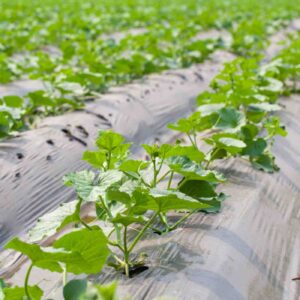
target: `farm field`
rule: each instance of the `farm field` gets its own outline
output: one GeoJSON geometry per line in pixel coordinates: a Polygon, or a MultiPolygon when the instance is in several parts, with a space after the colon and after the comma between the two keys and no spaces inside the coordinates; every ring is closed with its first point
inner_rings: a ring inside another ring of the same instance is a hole
{"type": "Polygon", "coordinates": [[[77,1],[1,0],[0,5],[0,300],[57,299],[75,300],[176,299],[300,299],[300,293],[300,191],[300,118],[300,1],[272,0],[267,2],[240,0],[164,0],[99,0],[77,1]]]}

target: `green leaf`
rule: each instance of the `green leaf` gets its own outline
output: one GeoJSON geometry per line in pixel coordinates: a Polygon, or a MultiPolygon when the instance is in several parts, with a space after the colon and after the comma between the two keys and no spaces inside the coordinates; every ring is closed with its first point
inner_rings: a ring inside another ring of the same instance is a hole
{"type": "Polygon", "coordinates": [[[3,279],[0,278],[0,300],[4,300],[4,289],[6,286],[6,285],[3,279]]]}
{"type": "Polygon", "coordinates": [[[128,180],[124,182],[123,182],[120,187],[119,190],[121,192],[125,192],[129,194],[130,195],[132,195],[133,191],[139,186],[139,182],[135,180],[128,180]]]}
{"type": "Polygon", "coordinates": [[[70,260],[65,262],[66,264],[67,271],[76,274],[86,273],[87,274],[95,274],[100,272],[108,257],[110,252],[107,245],[107,239],[102,230],[99,227],[95,226],[90,229],[86,229],[86,228],[76,231],[70,233],[65,235],[53,243],[53,247],[59,249],[63,249],[77,254],[79,258],[70,260]]]}
{"type": "Polygon", "coordinates": [[[33,101],[34,106],[46,106],[53,107],[56,105],[55,101],[53,101],[50,97],[46,96],[45,97],[45,92],[41,90],[36,91],[32,92],[31,92],[26,95],[33,101]]]}
{"type": "Polygon", "coordinates": [[[101,300],[117,300],[116,290],[117,288],[117,284],[116,282],[112,282],[112,283],[105,285],[98,285],[94,284],[93,286],[97,289],[102,298],[101,300]]]}
{"type": "Polygon", "coordinates": [[[72,185],[74,186],[76,191],[80,197],[85,201],[91,201],[93,202],[98,201],[98,196],[103,196],[106,190],[113,185],[121,181],[123,177],[123,172],[116,170],[109,170],[105,172],[100,172],[96,179],[94,172],[89,171],[79,171],[81,172],[71,173],[67,174],[64,178],[65,184],[69,186],[72,185]]]}
{"type": "Polygon", "coordinates": [[[106,157],[105,153],[104,153],[97,151],[85,151],[82,159],[86,161],[91,165],[96,168],[103,168],[104,164],[106,161],[106,157]]]}
{"type": "Polygon", "coordinates": [[[249,107],[250,109],[260,111],[269,112],[273,112],[281,110],[281,107],[279,105],[275,104],[271,104],[264,102],[265,103],[260,103],[250,104],[249,107]]]}
{"type": "Polygon", "coordinates": [[[123,177],[123,173],[117,170],[108,170],[108,171],[100,173],[98,177],[98,179],[97,183],[101,189],[105,190],[112,185],[120,181],[123,177]]]}
{"type": "Polygon", "coordinates": [[[198,163],[204,160],[205,156],[204,153],[199,150],[198,150],[193,146],[188,146],[174,145],[171,150],[167,153],[166,157],[179,156],[184,156],[188,158],[192,161],[198,162],[198,163]]]}
{"type": "Polygon", "coordinates": [[[206,116],[210,115],[217,112],[218,111],[223,107],[224,107],[226,102],[227,102],[228,98],[225,93],[220,93],[222,92],[216,93],[207,91],[202,93],[198,96],[196,101],[199,106],[199,111],[203,117],[206,116]]]}
{"type": "Polygon", "coordinates": [[[79,217],[81,201],[76,200],[68,203],[64,203],[60,205],[57,209],[45,215],[38,219],[36,224],[29,232],[30,241],[33,242],[38,241],[42,239],[53,235],[66,225],[80,220],[80,215],[79,217]]]}
{"type": "Polygon", "coordinates": [[[228,156],[228,152],[225,149],[221,148],[217,148],[215,147],[211,153],[207,155],[207,160],[209,161],[213,161],[213,160],[226,158],[228,156]]]}
{"type": "Polygon", "coordinates": [[[113,169],[116,163],[121,161],[126,158],[129,154],[129,149],[131,145],[130,143],[124,143],[125,140],[124,137],[117,133],[110,131],[100,131],[96,143],[99,149],[97,152],[101,152],[98,156],[94,153],[88,152],[86,158],[97,167],[101,166],[102,167],[104,166],[104,162],[102,163],[104,156],[106,164],[105,165],[106,169],[113,169]]]}
{"type": "Polygon", "coordinates": [[[196,132],[200,132],[206,129],[208,129],[212,127],[214,123],[213,124],[211,116],[209,116],[203,117],[199,111],[197,111],[187,118],[180,119],[176,124],[169,124],[167,128],[189,134],[192,134],[196,132]]]}
{"type": "MultiPolygon", "coordinates": [[[[186,119],[179,119],[176,124],[168,124],[168,128],[172,130],[179,131],[179,132],[188,133],[192,131],[193,129],[193,124],[186,119]]],[[[199,114],[200,116],[200,113],[199,114]]]]}
{"type": "Polygon", "coordinates": [[[229,107],[225,107],[220,110],[218,115],[215,118],[215,127],[224,130],[234,129],[241,126],[245,124],[245,118],[243,114],[234,108],[229,107]]]}
{"type": "Polygon", "coordinates": [[[128,192],[123,192],[116,188],[111,188],[113,189],[109,189],[106,193],[106,198],[110,201],[115,201],[120,202],[126,205],[126,206],[130,206],[132,201],[131,202],[131,198],[128,192]]]}
{"type": "Polygon", "coordinates": [[[263,120],[267,113],[268,112],[266,112],[262,110],[256,109],[249,107],[248,107],[246,115],[247,115],[247,120],[253,123],[259,124],[257,123],[259,123],[263,120]]]}
{"type": "Polygon", "coordinates": [[[267,130],[270,137],[274,137],[275,135],[279,135],[284,137],[287,135],[287,131],[286,131],[284,126],[280,123],[280,121],[279,117],[271,117],[265,122],[264,126],[267,130]]]}
{"type": "Polygon", "coordinates": [[[261,156],[265,150],[267,146],[267,143],[263,138],[259,138],[255,140],[249,140],[245,143],[247,144],[246,148],[244,148],[242,154],[244,155],[248,155],[252,157],[259,156],[261,156]]]}
{"type": "MultiPolygon", "coordinates": [[[[123,144],[125,140],[125,138],[121,135],[117,133],[110,131],[100,131],[98,137],[96,141],[96,143],[99,148],[100,149],[104,149],[110,151],[112,151],[123,144]]],[[[129,145],[130,147],[130,144],[126,144],[129,145]]]]}
{"type": "Polygon", "coordinates": [[[80,273],[93,274],[99,272],[102,268],[109,254],[109,250],[107,246],[107,241],[106,237],[100,228],[95,226],[90,229],[83,229],[69,233],[54,242],[53,247],[43,248],[36,244],[29,244],[19,240],[18,238],[11,240],[5,247],[5,249],[13,249],[22,253],[29,257],[34,266],[54,272],[63,272],[60,263],[64,263],[66,265],[67,271],[76,274],[82,274],[80,273]]]}
{"type": "Polygon", "coordinates": [[[184,176],[186,179],[191,180],[202,180],[210,182],[221,182],[225,181],[225,179],[223,175],[215,171],[205,170],[199,167],[200,166],[183,157],[170,157],[167,162],[171,170],[184,176]]]}
{"type": "Polygon", "coordinates": [[[72,258],[70,252],[65,252],[61,249],[57,250],[50,247],[43,248],[36,244],[30,244],[22,241],[17,238],[14,238],[5,245],[4,249],[12,249],[16,251],[20,252],[28,257],[36,267],[48,270],[54,272],[62,272],[62,269],[58,261],[64,261],[72,258]]]}
{"type": "Polygon", "coordinates": [[[144,169],[148,167],[150,163],[145,161],[137,160],[125,160],[120,164],[118,168],[120,171],[134,173],[139,173],[139,171],[144,169]]]}
{"type": "Polygon", "coordinates": [[[180,184],[179,189],[179,191],[206,204],[210,205],[210,207],[208,208],[203,209],[203,211],[211,213],[215,213],[220,211],[222,202],[225,198],[225,195],[223,194],[218,195],[215,190],[215,186],[212,184],[208,182],[199,180],[183,180],[182,184],[180,184]]]}
{"type": "Polygon", "coordinates": [[[89,299],[100,300],[117,300],[116,293],[116,289],[117,285],[114,281],[110,284],[106,285],[93,284],[89,282],[85,279],[76,279],[72,280],[66,284],[63,291],[64,299],[67,300],[85,300],[89,299]]]}
{"type": "Polygon", "coordinates": [[[83,170],[85,171],[81,171],[74,173],[70,173],[64,176],[63,181],[64,179],[64,184],[68,186],[74,186],[75,189],[77,193],[81,198],[85,200],[88,198],[94,187],[95,174],[91,171],[83,170]]]}
{"type": "Polygon", "coordinates": [[[144,216],[125,215],[122,215],[118,213],[111,221],[111,222],[121,224],[124,226],[128,226],[134,223],[139,223],[141,224],[146,222],[146,220],[144,216]]]}
{"type": "Polygon", "coordinates": [[[260,87],[260,91],[264,91],[276,93],[280,93],[282,91],[283,87],[283,83],[281,81],[274,78],[268,77],[264,77],[264,79],[267,83],[267,85],[260,87]]]}
{"type": "MultiPolygon", "coordinates": [[[[4,288],[4,292],[5,298],[3,299],[12,300],[18,300],[27,299],[24,287],[19,287],[15,286],[17,287],[8,288],[4,288]]],[[[31,300],[41,300],[43,295],[43,291],[36,285],[34,286],[30,286],[28,287],[29,293],[31,297],[31,300]]]]}
{"type": "Polygon", "coordinates": [[[89,197],[85,200],[94,202],[99,200],[99,196],[104,196],[106,191],[111,187],[118,183],[122,180],[124,175],[121,171],[115,170],[108,170],[108,171],[100,173],[97,180],[96,184],[91,191],[89,197]]]}
{"type": "Polygon", "coordinates": [[[217,113],[223,108],[224,108],[225,104],[223,103],[216,103],[212,104],[208,104],[202,105],[197,108],[197,110],[201,112],[201,115],[202,117],[211,115],[217,113]]]}
{"type": "Polygon", "coordinates": [[[24,101],[21,97],[17,96],[4,96],[3,99],[6,105],[10,107],[17,108],[19,108],[23,106],[24,101]]]}
{"type": "Polygon", "coordinates": [[[88,284],[87,280],[83,279],[81,280],[79,279],[75,279],[70,281],[64,286],[63,291],[64,300],[82,300],[86,299],[86,295],[88,284]]]}
{"type": "Polygon", "coordinates": [[[247,124],[241,128],[241,133],[244,141],[250,140],[250,141],[254,139],[257,135],[259,133],[259,129],[256,125],[252,124],[247,124]]]}
{"type": "Polygon", "coordinates": [[[7,136],[10,132],[14,125],[14,121],[10,113],[4,111],[0,111],[0,138],[7,136]]]}
{"type": "Polygon", "coordinates": [[[3,84],[8,83],[13,80],[13,76],[11,75],[13,75],[10,71],[6,69],[1,67],[1,64],[0,66],[0,83],[3,84]]]}
{"type": "Polygon", "coordinates": [[[211,205],[204,203],[186,195],[180,192],[164,190],[156,189],[151,189],[149,194],[150,198],[145,208],[152,210],[161,212],[165,213],[171,210],[188,210],[201,209],[210,208],[211,205]]]}
{"type": "Polygon", "coordinates": [[[83,104],[80,100],[79,102],[77,99],[64,98],[60,97],[59,98],[55,98],[52,100],[56,102],[56,106],[58,107],[62,106],[67,105],[74,109],[78,109],[83,108],[84,105],[83,104]]]}
{"type": "Polygon", "coordinates": [[[264,171],[270,173],[272,173],[279,170],[278,166],[275,164],[274,159],[275,158],[270,155],[266,154],[264,154],[252,160],[252,163],[253,167],[259,170],[264,171]]]}
{"type": "Polygon", "coordinates": [[[188,210],[193,209],[201,209],[210,208],[211,205],[192,198],[182,193],[174,191],[155,189],[145,189],[137,188],[130,197],[130,203],[131,203],[128,207],[128,219],[126,219],[124,214],[124,218],[117,218],[125,224],[129,224],[132,222],[136,222],[140,223],[145,221],[144,217],[140,218],[135,215],[140,215],[145,214],[146,211],[150,210],[158,212],[167,212],[171,210],[177,210],[184,209],[188,210]]]}
{"type": "Polygon", "coordinates": [[[233,154],[237,153],[241,151],[241,149],[246,147],[246,144],[242,141],[238,139],[227,137],[222,137],[218,139],[217,143],[222,146],[222,148],[229,152],[229,153],[233,154]]]}
{"type": "Polygon", "coordinates": [[[238,138],[236,134],[224,133],[218,133],[213,135],[209,138],[204,140],[209,144],[212,144],[214,147],[213,155],[215,155],[216,152],[217,154],[218,149],[222,149],[231,154],[232,155],[234,155],[240,152],[241,152],[242,149],[246,147],[246,145],[243,141],[238,138]]]}
{"type": "Polygon", "coordinates": [[[163,144],[159,146],[160,145],[155,144],[153,145],[143,144],[142,146],[146,151],[152,159],[159,157],[159,158],[163,159],[167,156],[168,152],[172,149],[172,146],[168,144],[163,144]]]}
{"type": "Polygon", "coordinates": [[[217,196],[214,186],[210,183],[206,181],[200,180],[184,180],[182,185],[180,185],[179,190],[181,192],[185,194],[194,198],[200,199],[203,198],[212,198],[217,196]]]}

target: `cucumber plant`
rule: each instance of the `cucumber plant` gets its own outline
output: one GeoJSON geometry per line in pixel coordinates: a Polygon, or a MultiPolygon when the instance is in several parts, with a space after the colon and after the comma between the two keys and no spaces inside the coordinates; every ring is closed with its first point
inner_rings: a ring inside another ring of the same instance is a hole
{"type": "Polygon", "coordinates": [[[198,149],[196,134],[208,129],[212,132],[209,137],[202,139],[211,147],[205,156],[206,169],[215,159],[221,159],[233,156],[239,156],[249,159],[251,163],[255,168],[270,172],[279,170],[274,161],[275,159],[271,152],[271,147],[276,135],[286,136],[286,132],[278,117],[271,116],[274,112],[278,111],[282,108],[275,103],[282,92],[283,88],[282,82],[270,75],[262,77],[257,59],[247,59],[239,58],[229,63],[226,63],[224,69],[215,77],[211,83],[212,91],[201,93],[197,99],[198,106],[197,111],[187,118],[181,119],[175,124],[170,124],[169,128],[186,134],[192,145],[198,149]]]}
{"type": "Polygon", "coordinates": [[[286,95],[293,93],[299,93],[299,88],[297,84],[300,78],[300,69],[299,65],[300,53],[300,40],[298,36],[290,38],[289,45],[282,50],[280,52],[271,62],[265,65],[261,71],[261,76],[272,76],[276,78],[282,82],[284,86],[284,91],[286,95]]]}

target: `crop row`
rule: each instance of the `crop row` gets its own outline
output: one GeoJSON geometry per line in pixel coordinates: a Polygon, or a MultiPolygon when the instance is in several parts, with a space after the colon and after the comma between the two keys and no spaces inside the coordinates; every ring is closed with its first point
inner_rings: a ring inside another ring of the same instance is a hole
{"type": "Polygon", "coordinates": [[[0,83],[5,83],[21,78],[39,79],[44,83],[45,89],[31,92],[21,97],[16,95],[4,96],[0,101],[0,138],[6,137],[16,131],[28,129],[35,124],[39,117],[63,113],[72,109],[81,109],[84,105],[84,101],[96,98],[111,86],[125,83],[148,74],[168,69],[188,67],[205,59],[217,48],[224,47],[222,40],[198,40],[197,33],[212,28],[228,30],[232,38],[230,49],[235,53],[246,57],[255,55],[267,46],[267,36],[288,24],[291,19],[299,14],[295,6],[290,6],[284,1],[274,0],[263,6],[260,1],[247,2],[231,0],[227,2],[211,1],[200,3],[193,1],[174,1],[163,7],[146,1],[138,0],[134,4],[122,5],[108,3],[98,7],[94,1],[83,4],[77,1],[75,5],[70,5],[69,1],[58,3],[48,0],[45,7],[34,10],[24,2],[19,8],[14,1],[7,1],[0,12],[0,83]],[[126,34],[120,41],[103,37],[103,33],[112,32],[116,30],[126,30],[133,28],[141,28],[145,30],[137,35],[126,34]]]}
{"type": "Polygon", "coordinates": [[[97,150],[84,152],[83,157],[96,171],[85,170],[68,174],[64,178],[65,184],[74,188],[77,194],[77,200],[63,204],[54,211],[40,218],[35,226],[29,233],[29,242],[25,242],[16,237],[7,243],[5,249],[12,249],[25,255],[32,261],[25,278],[24,287],[6,287],[2,290],[7,299],[19,299],[24,296],[28,299],[41,299],[43,292],[37,285],[29,286],[30,271],[35,267],[63,274],[65,300],[84,295],[90,299],[112,299],[116,284],[109,286],[99,286],[83,280],[74,280],[67,283],[67,274],[94,274],[100,272],[105,263],[130,277],[136,268],[145,264],[145,259],[142,254],[135,253],[136,248],[146,233],[150,230],[161,235],[174,230],[194,213],[203,212],[210,213],[219,211],[226,195],[217,192],[216,187],[226,180],[222,173],[214,170],[213,165],[216,160],[238,157],[248,160],[256,168],[270,173],[278,170],[271,149],[276,135],[286,136],[286,132],[278,116],[272,114],[282,108],[276,102],[282,93],[297,92],[297,81],[300,75],[298,62],[299,52],[299,39],[293,38],[289,45],[269,63],[261,66],[259,59],[238,58],[231,62],[225,64],[223,70],[211,81],[211,90],[200,94],[197,99],[197,109],[190,117],[181,119],[177,123],[168,125],[170,129],[181,132],[189,141],[187,146],[179,140],[175,145],[165,144],[142,145],[148,157],[144,160],[131,159],[130,146],[120,134],[109,131],[101,131],[96,141],[97,150]],[[77,229],[59,237],[50,247],[42,247],[35,242],[51,236],[70,224],[77,229]],[[83,203],[93,202],[96,219],[87,221],[80,214],[83,203]],[[182,216],[173,224],[169,217],[175,211],[182,216]],[[199,141],[199,132],[209,132],[209,136],[199,141]]]}

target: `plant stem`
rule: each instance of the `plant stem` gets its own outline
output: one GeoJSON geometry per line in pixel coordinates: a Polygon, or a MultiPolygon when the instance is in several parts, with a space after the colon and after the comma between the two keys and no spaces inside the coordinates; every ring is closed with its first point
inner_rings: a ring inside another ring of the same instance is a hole
{"type": "Polygon", "coordinates": [[[161,221],[165,226],[165,228],[164,232],[169,232],[170,227],[167,221],[167,219],[164,213],[160,213],[159,216],[159,217],[161,221]]]}
{"type": "Polygon", "coordinates": [[[163,166],[163,164],[165,159],[164,157],[161,161],[160,165],[157,171],[157,176],[158,176],[163,166]]]}
{"type": "Polygon", "coordinates": [[[111,156],[111,151],[108,152],[107,165],[107,170],[111,169],[110,168],[111,156]]]}
{"type": "Polygon", "coordinates": [[[126,276],[129,277],[129,254],[127,246],[127,226],[125,226],[123,233],[124,250],[124,252],[125,272],[126,276]]]}
{"type": "Polygon", "coordinates": [[[210,158],[205,165],[205,169],[209,169],[208,168],[211,162],[210,158]]]}
{"type": "Polygon", "coordinates": [[[124,265],[124,261],[121,260],[117,255],[113,255],[113,256],[116,260],[116,261],[120,263],[120,265],[124,265]]]}
{"type": "Polygon", "coordinates": [[[153,160],[152,158],[153,170],[153,180],[151,186],[152,187],[156,187],[157,183],[157,175],[158,173],[156,167],[156,162],[155,157],[153,160]]]}
{"type": "Polygon", "coordinates": [[[174,174],[174,171],[172,171],[169,179],[167,189],[170,189],[172,182],[174,174]]]}
{"type": "Polygon", "coordinates": [[[219,150],[216,148],[212,148],[206,155],[207,157],[209,153],[209,157],[210,157],[207,161],[204,168],[207,169],[208,169],[209,166],[213,160],[215,153],[219,150]]]}
{"type": "Polygon", "coordinates": [[[162,234],[163,232],[163,231],[155,227],[151,227],[152,231],[157,232],[155,233],[162,234]]]}
{"type": "Polygon", "coordinates": [[[187,180],[185,177],[178,185],[178,191],[179,189],[187,180]]]}
{"type": "MultiPolygon", "coordinates": [[[[112,234],[115,230],[116,229],[112,229],[107,236],[108,240],[112,234]]],[[[113,241],[112,243],[114,243],[113,241]]]]}
{"type": "Polygon", "coordinates": [[[197,144],[196,146],[191,136],[189,136],[191,135],[187,133],[187,135],[192,145],[196,148],[197,148],[197,144]]]}
{"type": "Polygon", "coordinates": [[[115,242],[108,240],[108,244],[115,247],[119,248],[122,252],[124,252],[124,248],[119,244],[116,242],[115,242]]]}
{"type": "Polygon", "coordinates": [[[151,185],[150,185],[146,182],[145,181],[142,177],[141,175],[140,178],[143,184],[148,187],[151,187],[151,185]]]}
{"type": "Polygon", "coordinates": [[[143,228],[136,237],[128,249],[128,252],[131,253],[134,248],[140,239],[141,239],[145,232],[151,224],[155,219],[159,213],[160,212],[156,212],[149,220],[145,225],[143,228]]]}
{"type": "Polygon", "coordinates": [[[63,286],[65,286],[67,282],[67,269],[65,265],[63,268],[63,286]]]}
{"type": "Polygon", "coordinates": [[[198,151],[199,149],[197,143],[196,137],[196,133],[194,132],[193,134],[194,146],[198,151]]]}
{"type": "Polygon", "coordinates": [[[81,219],[80,218],[80,223],[86,228],[90,230],[92,230],[92,228],[86,223],[81,219]]]}
{"type": "Polygon", "coordinates": [[[165,179],[166,176],[170,174],[169,173],[172,171],[170,170],[166,172],[157,182],[158,183],[165,179]]]}
{"type": "Polygon", "coordinates": [[[25,293],[27,297],[29,300],[32,299],[29,292],[29,287],[28,285],[29,281],[29,277],[32,269],[34,265],[33,266],[33,262],[29,267],[26,273],[25,279],[24,286],[25,293]]]}
{"type": "Polygon", "coordinates": [[[186,214],[186,215],[181,218],[176,222],[168,229],[171,231],[175,229],[175,228],[183,222],[195,212],[197,210],[194,210],[190,212],[186,214]]]}
{"type": "MultiPolygon", "coordinates": [[[[108,216],[111,221],[113,218],[113,217],[107,205],[105,199],[104,201],[103,197],[99,196],[100,201],[108,216]]],[[[114,226],[116,234],[117,241],[119,245],[122,245],[121,236],[121,234],[120,229],[118,225],[114,223],[114,226]]]]}
{"type": "MultiPolygon", "coordinates": [[[[142,177],[140,173],[136,173],[139,175],[139,178],[144,185],[148,187],[151,187],[151,185],[150,185],[146,182],[145,181],[142,177]]],[[[124,173],[130,177],[131,176],[129,172],[123,171],[124,173]]]]}

